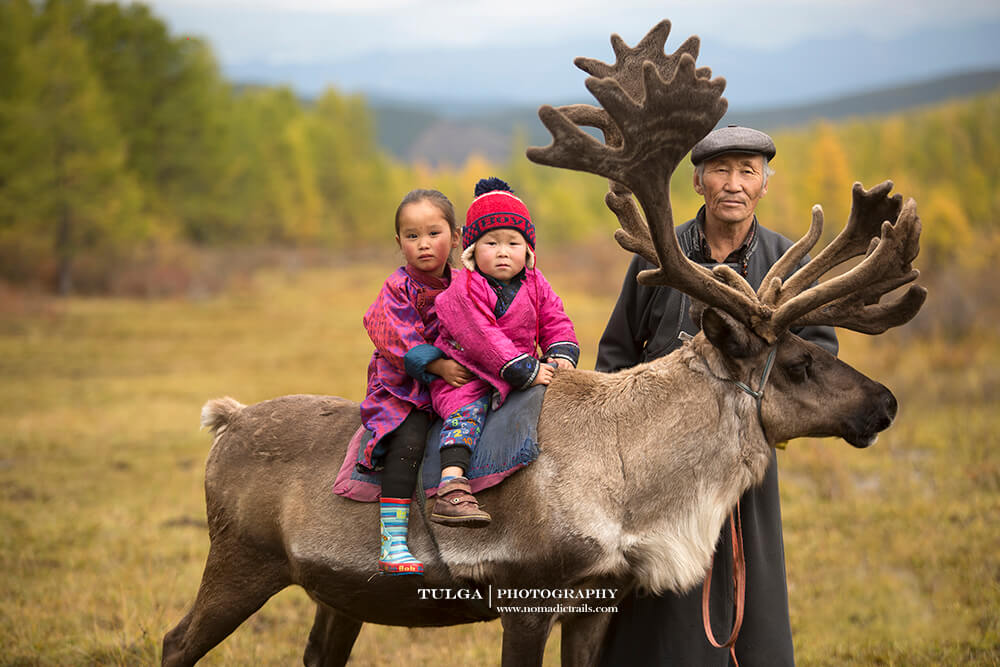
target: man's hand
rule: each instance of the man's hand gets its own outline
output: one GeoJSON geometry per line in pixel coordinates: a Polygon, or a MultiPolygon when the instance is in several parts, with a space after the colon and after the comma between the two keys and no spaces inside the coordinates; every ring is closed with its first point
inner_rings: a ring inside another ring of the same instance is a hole
{"type": "Polygon", "coordinates": [[[550,364],[554,364],[560,369],[573,369],[575,368],[571,362],[564,358],[559,357],[555,358],[546,358],[545,362],[550,364]]]}
{"type": "Polygon", "coordinates": [[[555,373],[555,368],[548,363],[544,362],[539,364],[539,370],[535,378],[529,386],[544,385],[549,385],[555,373]]]}
{"type": "Polygon", "coordinates": [[[425,368],[430,372],[441,377],[448,384],[454,387],[459,387],[467,383],[473,379],[473,374],[464,366],[453,360],[445,358],[440,358],[428,364],[425,368]]]}

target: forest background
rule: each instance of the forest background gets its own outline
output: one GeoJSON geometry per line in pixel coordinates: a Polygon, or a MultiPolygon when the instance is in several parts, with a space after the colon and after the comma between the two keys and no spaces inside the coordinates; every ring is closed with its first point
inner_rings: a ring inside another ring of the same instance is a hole
{"type": "MultiPolygon", "coordinates": [[[[142,5],[93,4],[79,0],[3,0],[0,14],[0,664],[154,664],[160,638],[192,601],[207,547],[200,486],[208,440],[195,429],[203,400],[230,392],[246,403],[290,392],[332,393],[360,400],[370,345],[358,322],[383,278],[400,260],[392,241],[392,215],[402,194],[414,187],[438,187],[464,211],[477,178],[496,173],[515,185],[539,223],[539,259],[576,322],[589,367],[628,258],[609,237],[616,224],[603,203],[604,182],[596,177],[535,166],[524,159],[524,135],[516,137],[503,164],[475,156],[458,165],[404,163],[380,150],[366,99],[329,89],[315,100],[302,101],[289,88],[237,86],[223,78],[207,42],[170,34],[165,24],[142,5]]],[[[1000,509],[1000,457],[996,455],[1000,346],[997,281],[984,277],[1000,254],[1000,90],[924,109],[775,131],[778,171],[758,212],[767,225],[795,239],[806,229],[812,204],[824,204],[828,240],[848,214],[851,183],[893,180],[899,193],[917,200],[924,228],[919,266],[931,296],[915,322],[878,338],[844,335],[842,357],[894,389],[902,405],[899,421],[870,452],[858,453],[840,443],[800,441],[781,456],[791,603],[798,655],[803,664],[1000,664],[1000,539],[994,525],[1000,509]]],[[[358,642],[358,664],[496,662],[499,629],[491,625],[447,630],[366,629],[358,642]],[[457,653],[434,652],[448,642],[457,653]]],[[[209,664],[284,664],[300,655],[311,616],[304,594],[290,590],[210,655],[209,664]]],[[[674,211],[693,214],[699,205],[684,163],[673,184],[674,211]]]]}

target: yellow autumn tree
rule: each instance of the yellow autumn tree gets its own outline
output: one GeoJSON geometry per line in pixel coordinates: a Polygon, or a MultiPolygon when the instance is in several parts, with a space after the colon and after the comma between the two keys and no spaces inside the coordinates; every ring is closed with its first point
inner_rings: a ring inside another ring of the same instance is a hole
{"type": "Polygon", "coordinates": [[[807,201],[799,203],[804,211],[810,210],[813,204],[819,203],[823,208],[825,216],[824,238],[828,239],[837,233],[847,217],[851,201],[851,189],[855,179],[852,175],[847,155],[833,125],[827,122],[816,124],[801,185],[801,191],[807,194],[807,201]]]}
{"type": "Polygon", "coordinates": [[[324,210],[324,202],[318,187],[316,170],[317,164],[310,151],[308,120],[297,116],[284,129],[283,135],[285,150],[288,185],[280,194],[283,210],[282,221],[285,237],[299,244],[310,245],[320,240],[322,233],[324,210]]]}
{"type": "Polygon", "coordinates": [[[977,248],[974,231],[964,210],[957,190],[951,184],[940,184],[932,187],[926,197],[918,203],[918,213],[922,222],[921,243],[921,264],[939,266],[956,262],[963,266],[971,268],[978,266],[984,258],[977,248]]]}

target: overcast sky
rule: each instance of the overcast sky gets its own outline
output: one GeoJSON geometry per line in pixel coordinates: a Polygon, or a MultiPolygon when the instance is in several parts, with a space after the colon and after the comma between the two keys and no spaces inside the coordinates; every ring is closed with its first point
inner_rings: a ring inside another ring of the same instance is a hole
{"type": "Polygon", "coordinates": [[[861,34],[888,39],[918,28],[955,26],[1000,18],[1000,0],[882,0],[706,0],[570,0],[329,0],[146,0],[171,26],[173,32],[207,36],[224,66],[256,61],[274,64],[332,62],[374,52],[428,51],[477,45],[526,44],[562,41],[598,40],[606,44],[610,32],[618,32],[632,45],[661,18],[670,18],[675,29],[667,46],[679,44],[681,38],[693,34],[733,46],[780,47],[814,38],[839,37],[861,34]]]}

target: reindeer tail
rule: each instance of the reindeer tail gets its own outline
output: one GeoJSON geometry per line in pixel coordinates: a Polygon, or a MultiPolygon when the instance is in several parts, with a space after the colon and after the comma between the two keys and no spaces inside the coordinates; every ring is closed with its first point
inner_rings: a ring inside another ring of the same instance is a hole
{"type": "Polygon", "coordinates": [[[201,424],[203,428],[207,428],[217,435],[221,433],[246,406],[230,397],[209,400],[203,407],[201,413],[201,424]]]}

